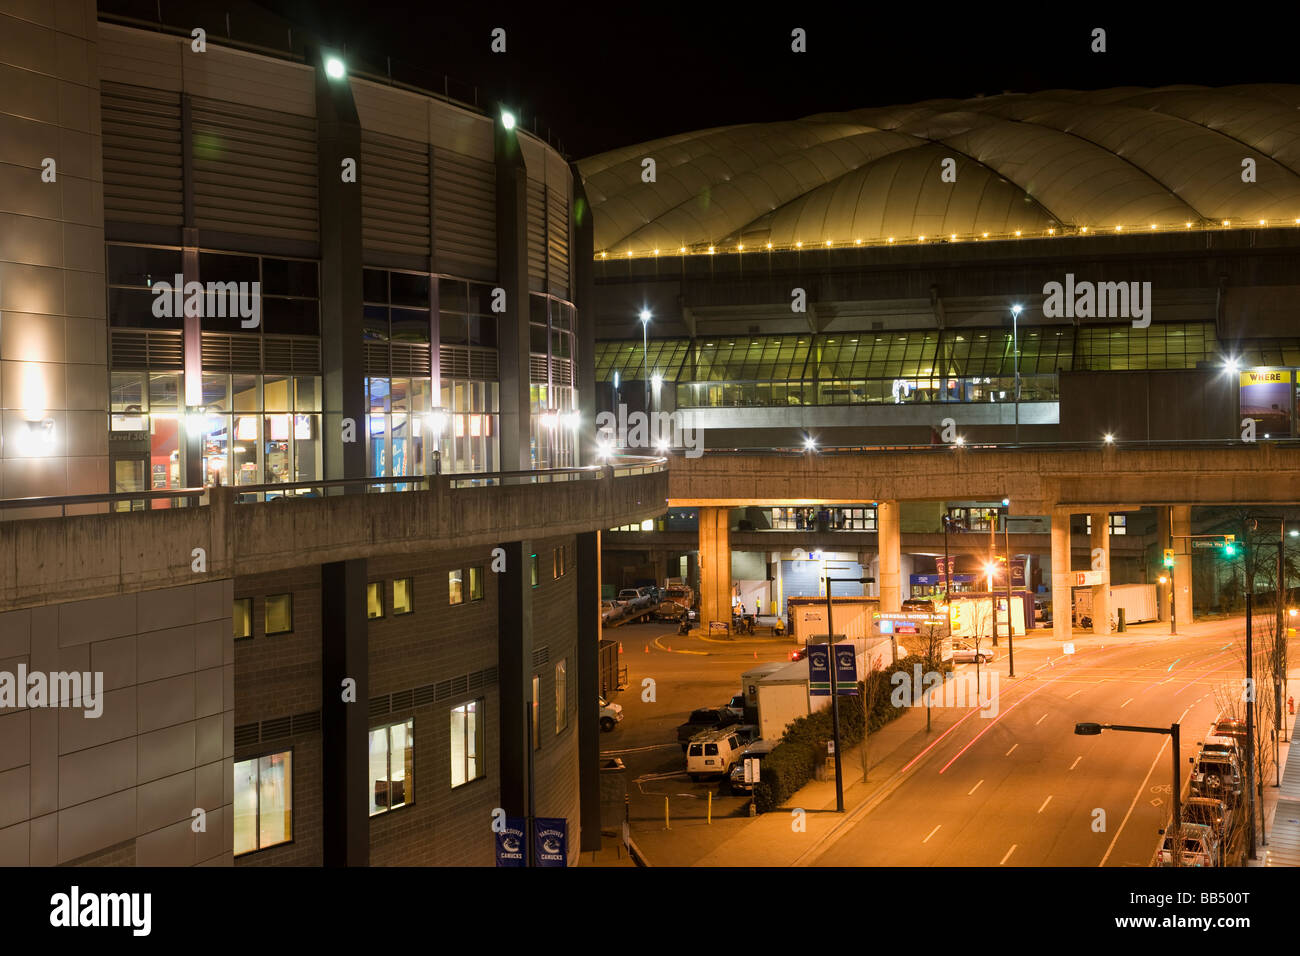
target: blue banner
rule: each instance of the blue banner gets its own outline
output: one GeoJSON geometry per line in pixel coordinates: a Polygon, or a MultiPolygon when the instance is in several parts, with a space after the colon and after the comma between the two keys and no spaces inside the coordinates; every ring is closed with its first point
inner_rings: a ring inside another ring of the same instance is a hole
{"type": "Polygon", "coordinates": [[[856,695],[858,691],[857,684],[856,657],[856,647],[851,643],[835,645],[836,689],[838,695],[856,695]]]}
{"type": "Polygon", "coordinates": [[[526,867],[525,848],[525,830],[526,822],[524,818],[514,818],[506,817],[505,829],[495,834],[496,854],[496,867],[526,867]]]}
{"type": "Polygon", "coordinates": [[[535,822],[535,840],[537,867],[567,867],[567,820],[563,818],[548,818],[536,817],[535,822]]]}
{"type": "Polygon", "coordinates": [[[808,646],[809,686],[811,696],[830,696],[830,657],[827,644],[813,644],[808,646]]]}

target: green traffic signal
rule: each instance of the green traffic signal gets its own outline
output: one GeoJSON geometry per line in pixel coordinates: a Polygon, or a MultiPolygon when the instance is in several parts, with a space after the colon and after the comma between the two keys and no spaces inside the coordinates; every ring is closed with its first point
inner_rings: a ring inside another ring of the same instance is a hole
{"type": "Polygon", "coordinates": [[[1236,551],[1235,545],[1228,541],[1225,545],[1225,556],[1231,557],[1235,555],[1236,551]]]}

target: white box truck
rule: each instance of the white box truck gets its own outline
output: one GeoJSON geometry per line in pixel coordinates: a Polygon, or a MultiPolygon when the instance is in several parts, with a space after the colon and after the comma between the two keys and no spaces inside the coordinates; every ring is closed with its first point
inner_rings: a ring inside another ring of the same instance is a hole
{"type": "Polygon", "coordinates": [[[780,740],[789,724],[796,719],[807,715],[830,704],[830,696],[811,697],[809,691],[809,662],[805,659],[785,665],[757,681],[758,719],[761,740],[780,740]]]}

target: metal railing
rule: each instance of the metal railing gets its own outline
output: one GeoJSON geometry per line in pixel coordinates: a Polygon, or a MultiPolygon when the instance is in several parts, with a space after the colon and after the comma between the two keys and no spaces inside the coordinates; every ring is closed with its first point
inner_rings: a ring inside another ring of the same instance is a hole
{"type": "Polygon", "coordinates": [[[854,455],[871,452],[908,453],[991,451],[1026,451],[1063,452],[1134,449],[1153,450],[1252,448],[1269,445],[1300,446],[1300,438],[1260,438],[1254,442],[1236,439],[1135,440],[1053,441],[993,442],[987,441],[956,443],[833,445],[818,445],[813,448],[797,446],[741,446],[726,448],[704,448],[705,456],[740,456],[799,457],[809,455],[854,455]]]}
{"type": "Polygon", "coordinates": [[[61,516],[66,516],[68,507],[168,500],[174,502],[184,500],[186,506],[193,507],[204,503],[213,487],[224,488],[236,494],[236,503],[250,503],[243,497],[261,494],[275,495],[266,499],[266,503],[294,498],[323,497],[326,489],[364,486],[367,491],[430,491],[442,482],[451,490],[517,484],[539,484],[564,481],[627,477],[664,471],[669,460],[662,456],[621,456],[604,464],[549,469],[450,474],[345,478],[247,485],[210,486],[163,490],[137,491],[0,499],[0,510],[59,507],[61,516]]]}

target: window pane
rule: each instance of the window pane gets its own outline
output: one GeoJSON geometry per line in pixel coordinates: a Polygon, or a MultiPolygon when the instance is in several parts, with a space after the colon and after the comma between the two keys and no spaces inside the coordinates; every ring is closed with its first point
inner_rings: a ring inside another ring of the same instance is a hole
{"type": "Polygon", "coordinates": [[[232,616],[233,622],[233,635],[235,639],[248,638],[252,636],[252,598],[243,598],[234,600],[232,616]]]}
{"type": "Polygon", "coordinates": [[[413,579],[409,578],[394,579],[393,614],[405,614],[413,611],[413,579]]]}
{"type": "Polygon", "coordinates": [[[264,258],[262,264],[262,292],[272,295],[283,295],[314,298],[318,297],[317,264],[311,261],[285,260],[264,258]]]}
{"type": "Polygon", "coordinates": [[[464,602],[463,581],[463,572],[458,569],[448,572],[449,590],[449,604],[460,604],[464,602]]]}
{"type": "Polygon", "coordinates": [[[369,734],[368,766],[370,805],[369,812],[372,816],[389,808],[388,751],[388,727],[371,730],[369,734]]]}
{"type": "Polygon", "coordinates": [[[539,582],[539,572],[537,554],[530,554],[530,565],[531,587],[537,587],[539,582]]]}
{"type": "Polygon", "coordinates": [[[234,766],[234,793],[233,808],[234,854],[237,855],[257,849],[257,761],[253,760],[237,761],[234,766]]]}
{"type": "Polygon", "coordinates": [[[428,275],[422,275],[398,272],[392,272],[390,276],[392,304],[428,308],[430,303],[429,280],[428,275]]]}
{"type": "Polygon", "coordinates": [[[292,594],[287,593],[276,595],[268,595],[266,599],[265,612],[265,633],[269,635],[288,632],[292,631],[292,594]]]}
{"type": "Polygon", "coordinates": [[[384,582],[368,582],[367,591],[367,615],[368,619],[382,618],[384,615],[383,594],[384,582]]]}
{"type": "Polygon", "coordinates": [[[555,697],[556,719],[556,733],[563,731],[567,726],[567,659],[558,662],[555,669],[555,697]]]}
{"type": "Polygon", "coordinates": [[[394,725],[389,728],[390,742],[390,782],[389,793],[390,809],[413,803],[414,791],[413,766],[413,718],[401,724],[394,725]]]}
{"type": "Polygon", "coordinates": [[[541,740],[539,716],[540,694],[540,676],[534,675],[532,679],[532,742],[535,750],[541,748],[541,740]]]}
{"type": "Polygon", "coordinates": [[[259,758],[258,774],[259,814],[259,848],[263,848],[292,839],[291,752],[283,752],[259,758]]]}
{"type": "Polygon", "coordinates": [[[483,599],[484,595],[484,575],[482,566],[469,568],[470,580],[470,599],[475,601],[483,599]]]}

